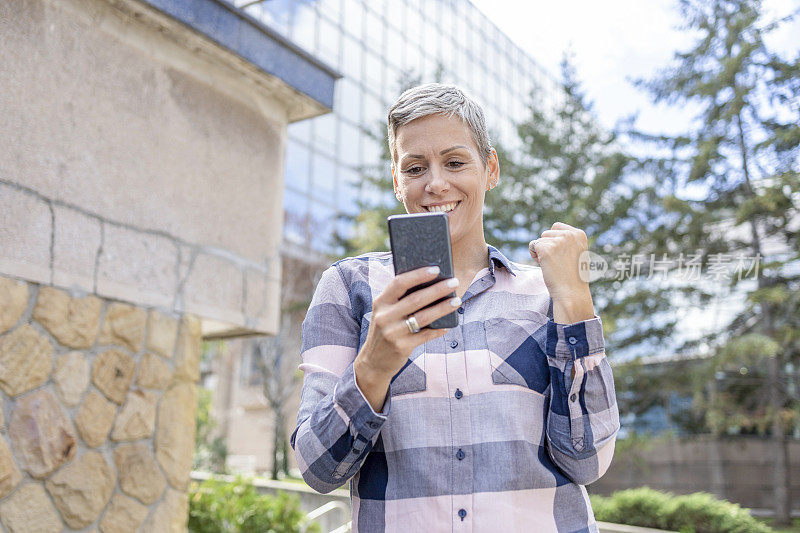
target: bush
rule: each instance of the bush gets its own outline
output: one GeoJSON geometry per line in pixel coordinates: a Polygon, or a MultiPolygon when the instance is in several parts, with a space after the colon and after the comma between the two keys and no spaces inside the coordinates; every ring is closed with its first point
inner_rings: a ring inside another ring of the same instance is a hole
{"type": "MultiPolygon", "coordinates": [[[[234,532],[239,533],[299,533],[306,523],[305,514],[300,508],[298,497],[283,492],[273,495],[260,494],[252,483],[238,478],[233,482],[210,479],[200,484],[193,482],[190,487],[189,530],[196,533],[234,532]]],[[[306,531],[319,533],[319,524],[311,523],[306,531]]]]}
{"type": "Polygon", "coordinates": [[[769,533],[772,529],[750,516],[749,512],[737,504],[717,499],[711,494],[699,492],[688,495],[675,495],[671,493],[658,491],[645,487],[614,492],[610,497],[590,495],[596,520],[646,527],[651,527],[686,533],[769,533]]]}

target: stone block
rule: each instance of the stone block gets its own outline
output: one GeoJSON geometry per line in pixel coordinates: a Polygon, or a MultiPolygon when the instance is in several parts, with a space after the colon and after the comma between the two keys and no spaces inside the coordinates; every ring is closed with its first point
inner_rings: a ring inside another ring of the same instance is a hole
{"type": "Polygon", "coordinates": [[[104,443],[113,423],[116,412],[116,405],[106,399],[96,391],[92,390],[86,396],[75,417],[75,424],[80,435],[86,444],[92,447],[98,447],[104,443]]]}
{"type": "Polygon", "coordinates": [[[177,379],[185,379],[194,382],[198,381],[200,376],[199,366],[202,347],[202,335],[201,322],[195,315],[186,314],[181,321],[181,326],[176,353],[174,377],[177,379]]]}
{"type": "Polygon", "coordinates": [[[185,302],[184,310],[217,320],[237,324],[243,324],[243,290],[244,276],[240,266],[226,259],[208,254],[199,253],[194,262],[183,287],[182,295],[185,302]]]}
{"type": "Polygon", "coordinates": [[[76,453],[76,436],[65,412],[53,394],[42,388],[18,399],[11,417],[8,430],[17,460],[22,468],[37,478],[43,478],[62,465],[70,461],[76,453]]]}
{"type": "Polygon", "coordinates": [[[46,382],[52,369],[53,348],[48,338],[37,331],[29,324],[25,324],[0,338],[0,388],[8,395],[15,396],[39,386],[46,382]]]}
{"type": "Polygon", "coordinates": [[[101,353],[96,357],[93,365],[92,380],[96,387],[109,399],[120,405],[124,401],[133,378],[135,367],[135,360],[120,350],[112,349],[101,353]]]}
{"type": "Polygon", "coordinates": [[[144,309],[123,303],[114,302],[108,305],[98,340],[99,344],[114,344],[123,346],[137,353],[141,348],[144,337],[144,332],[147,314],[144,309]]]}
{"type": "Polygon", "coordinates": [[[131,499],[116,493],[112,498],[108,508],[100,522],[99,526],[101,533],[128,533],[138,531],[138,529],[148,514],[148,508],[131,499]]]}
{"type": "Polygon", "coordinates": [[[99,257],[97,279],[97,292],[102,296],[136,303],[143,306],[164,307],[172,307],[177,283],[176,268],[178,259],[176,244],[168,238],[114,225],[106,225],[103,248],[99,257]]]}
{"type": "Polygon", "coordinates": [[[0,500],[14,489],[19,484],[22,479],[21,474],[15,463],[8,443],[4,437],[0,434],[0,500]]]}
{"type": "Polygon", "coordinates": [[[50,283],[51,272],[50,267],[51,256],[50,245],[52,230],[52,218],[49,205],[44,201],[30,194],[0,183],[0,258],[0,272],[39,283],[50,283]]]}
{"type": "Polygon", "coordinates": [[[197,394],[195,385],[187,382],[179,382],[165,393],[159,404],[157,426],[155,441],[156,457],[164,472],[170,485],[184,492],[187,488],[192,465],[192,459],[194,448],[195,424],[195,414],[197,407],[197,394]]]}
{"type": "Polygon", "coordinates": [[[53,505],[42,486],[37,483],[31,483],[23,486],[6,500],[0,503],[0,521],[10,533],[57,533],[62,531],[62,523],[53,505]]]}
{"type": "Polygon", "coordinates": [[[73,529],[84,528],[96,520],[110,499],[116,480],[115,472],[108,464],[100,452],[94,451],[88,451],[82,456],[50,477],[45,483],[47,490],[51,495],[56,506],[65,522],[73,529]]]}
{"type": "Polygon", "coordinates": [[[139,368],[136,383],[141,387],[161,390],[166,389],[172,380],[172,371],[168,365],[156,355],[148,352],[143,355],[139,364],[139,368]]]}
{"type": "Polygon", "coordinates": [[[16,324],[27,309],[29,294],[28,285],[26,283],[9,278],[0,276],[0,302],[3,302],[0,306],[0,334],[4,333],[16,324]]]}
{"type": "Polygon", "coordinates": [[[121,444],[114,449],[114,459],[119,475],[119,486],[124,493],[137,499],[148,506],[160,498],[166,486],[166,481],[149,449],[144,444],[137,443],[133,444],[121,444]]]}
{"type": "Polygon", "coordinates": [[[90,377],[90,365],[88,360],[81,352],[73,351],[57,358],[53,375],[53,379],[56,391],[64,404],[70,407],[77,405],[80,401],[82,396],[88,385],[90,377]]]}
{"type": "Polygon", "coordinates": [[[252,270],[247,270],[245,273],[246,298],[245,311],[247,318],[254,318],[261,317],[266,311],[268,304],[268,284],[266,274],[252,270]]]}
{"type": "Polygon", "coordinates": [[[65,291],[51,287],[41,287],[37,299],[33,314],[34,319],[40,323],[63,345],[71,348],[80,349],[90,348],[94,343],[99,327],[99,320],[103,302],[95,296],[88,296],[81,298],[73,298],[65,291]]]}
{"type": "Polygon", "coordinates": [[[151,437],[155,426],[156,408],[158,397],[156,393],[136,389],[128,393],[126,401],[117,416],[111,438],[115,441],[125,441],[136,440],[151,437]]]}
{"type": "Polygon", "coordinates": [[[148,318],[148,331],[146,345],[146,349],[150,350],[166,358],[172,358],[175,347],[179,322],[176,318],[166,315],[154,310],[150,310],[148,318]]]}
{"type": "Polygon", "coordinates": [[[145,526],[144,530],[150,533],[180,533],[186,531],[186,527],[188,518],[188,506],[189,508],[188,495],[184,492],[177,491],[168,488],[162,501],[151,515],[145,526]]]}
{"type": "Polygon", "coordinates": [[[53,210],[55,224],[53,248],[53,283],[58,286],[65,287],[77,287],[88,293],[94,293],[94,281],[95,261],[101,242],[101,222],[69,207],[54,205],[53,210]]]}

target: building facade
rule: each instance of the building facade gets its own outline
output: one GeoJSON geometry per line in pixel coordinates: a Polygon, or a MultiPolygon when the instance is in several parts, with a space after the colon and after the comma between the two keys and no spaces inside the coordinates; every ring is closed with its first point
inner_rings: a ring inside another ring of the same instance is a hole
{"type": "MultiPolygon", "coordinates": [[[[380,162],[387,110],[400,93],[400,80],[410,75],[425,82],[440,80],[461,85],[484,106],[492,140],[512,149],[516,146],[515,123],[526,117],[531,91],[540,91],[539,99],[558,98],[557,82],[467,0],[234,0],[242,10],[341,73],[335,89],[333,113],[289,124],[286,152],[283,241],[283,278],[299,271],[298,263],[313,263],[319,272],[330,264],[330,255],[338,254],[331,240],[335,230],[346,237],[350,229],[337,218],[341,214],[356,214],[358,198],[374,192],[359,189],[360,169],[380,162]]],[[[214,412],[226,437],[230,466],[237,470],[263,472],[271,468],[275,419],[263,395],[263,384],[255,357],[255,341],[242,340],[230,343],[227,357],[210,362],[209,377],[217,389],[214,412]]],[[[302,304],[302,286],[309,298],[315,280],[295,280],[290,291],[284,286],[284,307],[302,304]]],[[[300,346],[300,317],[294,318],[285,346],[297,369],[300,346]]],[[[299,400],[299,380],[294,394],[285,407],[286,424],[284,435],[291,434],[299,400]]]]}

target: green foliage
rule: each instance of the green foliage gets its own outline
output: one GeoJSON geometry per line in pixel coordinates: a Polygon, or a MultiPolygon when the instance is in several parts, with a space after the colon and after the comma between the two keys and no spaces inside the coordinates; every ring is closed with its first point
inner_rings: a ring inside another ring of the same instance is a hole
{"type": "Polygon", "coordinates": [[[196,412],[195,446],[193,460],[193,469],[220,473],[224,473],[227,454],[227,447],[222,436],[214,435],[217,425],[211,413],[211,407],[213,396],[213,391],[204,388],[198,387],[198,406],[196,412]]]}
{"type": "Polygon", "coordinates": [[[667,492],[658,491],[645,487],[616,492],[608,497],[589,495],[596,520],[630,525],[663,529],[685,533],[769,533],[771,529],[751,516],[748,511],[737,504],[715,498],[712,494],[699,492],[688,495],[677,495],[667,492]]]}
{"type": "MultiPolygon", "coordinates": [[[[188,529],[196,533],[216,533],[220,532],[241,533],[299,533],[306,524],[305,513],[301,510],[296,496],[280,492],[276,496],[260,494],[252,483],[237,477],[234,482],[210,479],[199,484],[195,482],[191,483],[189,498],[190,504],[188,529]]],[[[320,532],[319,524],[311,523],[306,531],[320,532]]]]}

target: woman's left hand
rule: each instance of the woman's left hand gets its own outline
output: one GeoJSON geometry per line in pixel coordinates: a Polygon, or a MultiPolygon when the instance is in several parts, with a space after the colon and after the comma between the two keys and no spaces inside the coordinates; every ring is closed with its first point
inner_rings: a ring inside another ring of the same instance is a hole
{"type": "MultiPolygon", "coordinates": [[[[550,229],[543,232],[540,238],[533,240],[529,245],[529,250],[533,259],[540,265],[545,283],[555,305],[559,305],[582,310],[584,315],[587,308],[592,308],[590,291],[588,282],[581,279],[579,272],[579,262],[581,254],[588,250],[588,239],[584,231],[561,222],[555,222],[550,229]]],[[[575,317],[569,316],[570,320],[575,317]]]]}

